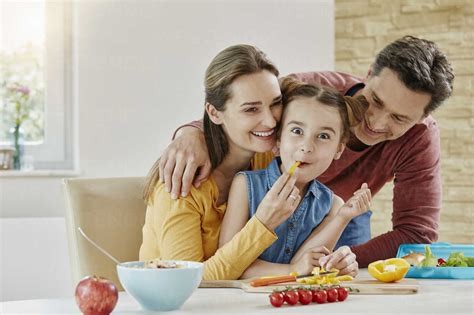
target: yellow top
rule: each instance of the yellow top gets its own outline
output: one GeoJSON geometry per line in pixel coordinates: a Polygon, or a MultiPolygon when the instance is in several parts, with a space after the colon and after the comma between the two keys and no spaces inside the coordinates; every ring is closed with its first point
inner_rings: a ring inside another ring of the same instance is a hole
{"type": "MultiPolygon", "coordinates": [[[[173,200],[170,195],[164,191],[164,184],[158,184],[153,195],[153,199],[147,208],[145,223],[143,230],[143,242],[140,249],[139,260],[145,260],[158,258],[163,259],[199,261],[205,261],[203,280],[238,279],[253,261],[268,247],[277,239],[276,235],[265,227],[255,216],[251,218],[238,234],[234,236],[231,241],[218,249],[220,228],[226,208],[226,203],[216,207],[219,193],[218,188],[212,176],[197,189],[193,186],[187,197],[173,200]]],[[[257,153],[252,161],[252,169],[258,169],[266,167],[273,158],[273,153],[257,153]]]]}

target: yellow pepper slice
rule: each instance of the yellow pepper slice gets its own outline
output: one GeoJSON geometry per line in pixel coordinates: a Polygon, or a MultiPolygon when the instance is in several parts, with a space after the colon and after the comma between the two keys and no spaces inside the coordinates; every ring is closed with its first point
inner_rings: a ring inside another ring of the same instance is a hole
{"type": "Polygon", "coordinates": [[[324,269],[326,268],[318,267],[314,267],[311,273],[315,276],[319,276],[322,274],[327,277],[335,277],[338,275],[339,271],[339,270],[335,268],[332,268],[328,271],[331,273],[326,273],[329,272],[324,269]]]}
{"type": "Polygon", "coordinates": [[[313,276],[306,277],[295,280],[299,283],[311,285],[330,284],[340,284],[341,281],[350,281],[354,278],[348,275],[341,276],[337,276],[340,270],[333,268],[329,271],[332,273],[326,273],[325,268],[315,267],[312,272],[313,276]]]}
{"type": "Polygon", "coordinates": [[[327,284],[340,284],[340,281],[336,278],[327,278],[326,281],[327,284]]]}
{"type": "Polygon", "coordinates": [[[352,281],[353,279],[353,277],[349,275],[345,275],[341,276],[335,277],[336,280],[341,281],[352,281]]]}
{"type": "Polygon", "coordinates": [[[293,174],[296,169],[301,163],[300,161],[296,161],[290,168],[288,172],[290,175],[294,175],[293,174]]]}
{"type": "Polygon", "coordinates": [[[410,264],[401,258],[393,258],[385,260],[381,260],[373,262],[368,266],[368,271],[371,276],[383,282],[394,282],[403,279],[410,268],[410,264]]]}

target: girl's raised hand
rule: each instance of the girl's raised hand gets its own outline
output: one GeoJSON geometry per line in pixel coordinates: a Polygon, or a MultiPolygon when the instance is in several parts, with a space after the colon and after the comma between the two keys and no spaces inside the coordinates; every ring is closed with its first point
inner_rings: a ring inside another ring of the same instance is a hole
{"type": "Polygon", "coordinates": [[[339,209],[339,214],[349,220],[369,210],[372,197],[371,196],[371,192],[366,183],[363,183],[360,189],[356,191],[352,197],[339,209]]]}
{"type": "Polygon", "coordinates": [[[257,209],[255,216],[269,229],[273,231],[276,227],[286,220],[296,209],[301,199],[299,193],[299,189],[295,186],[298,170],[296,170],[292,176],[286,172],[281,175],[264,197],[257,209]]]}

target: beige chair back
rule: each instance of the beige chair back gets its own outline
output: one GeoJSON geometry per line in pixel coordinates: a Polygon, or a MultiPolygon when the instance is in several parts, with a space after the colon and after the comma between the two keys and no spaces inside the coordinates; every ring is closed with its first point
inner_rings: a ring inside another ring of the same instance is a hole
{"type": "Polygon", "coordinates": [[[63,181],[67,206],[66,219],[69,253],[71,263],[72,277],[74,286],[81,279],[88,275],[94,275],[101,276],[113,281],[119,290],[123,290],[118,279],[115,263],[90,244],[80,233],[77,228],[79,227],[96,243],[121,262],[138,260],[139,250],[142,240],[142,234],[141,230],[145,221],[146,206],[142,198],[143,185],[145,180],[144,176],[131,178],[67,179],[63,181]]]}

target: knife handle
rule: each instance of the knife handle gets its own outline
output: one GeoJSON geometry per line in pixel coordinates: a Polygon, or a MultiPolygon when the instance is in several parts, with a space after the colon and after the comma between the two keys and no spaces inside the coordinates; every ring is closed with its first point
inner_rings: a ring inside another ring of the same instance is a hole
{"type": "Polygon", "coordinates": [[[251,286],[255,287],[264,286],[281,283],[287,282],[291,282],[296,281],[296,277],[294,276],[289,275],[287,276],[281,276],[269,278],[265,278],[257,279],[251,282],[250,283],[251,286]]]}

